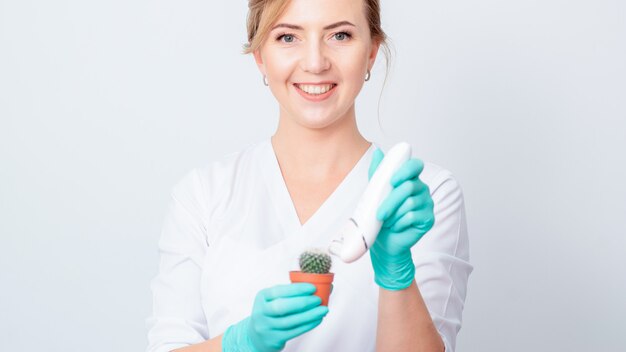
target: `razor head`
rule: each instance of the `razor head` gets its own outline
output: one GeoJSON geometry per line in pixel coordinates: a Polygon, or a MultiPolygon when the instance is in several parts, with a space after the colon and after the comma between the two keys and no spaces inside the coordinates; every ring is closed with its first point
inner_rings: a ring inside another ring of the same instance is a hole
{"type": "Polygon", "coordinates": [[[351,218],[343,227],[341,230],[338,238],[331,241],[331,243],[328,249],[331,254],[336,256],[346,263],[350,263],[358,259],[367,252],[368,247],[362,232],[355,221],[351,218]]]}

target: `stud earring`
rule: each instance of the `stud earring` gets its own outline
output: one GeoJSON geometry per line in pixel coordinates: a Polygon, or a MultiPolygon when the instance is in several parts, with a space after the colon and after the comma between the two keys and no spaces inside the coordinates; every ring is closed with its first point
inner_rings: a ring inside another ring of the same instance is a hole
{"type": "Polygon", "coordinates": [[[369,81],[370,77],[371,77],[370,70],[368,69],[365,79],[365,81],[369,81]]]}
{"type": "Polygon", "coordinates": [[[269,86],[268,82],[267,81],[265,74],[263,77],[263,82],[265,86],[269,86]]]}

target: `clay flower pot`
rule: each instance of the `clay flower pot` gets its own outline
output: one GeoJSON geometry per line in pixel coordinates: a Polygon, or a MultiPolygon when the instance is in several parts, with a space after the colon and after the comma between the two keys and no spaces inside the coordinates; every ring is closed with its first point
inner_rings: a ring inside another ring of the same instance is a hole
{"type": "Polygon", "coordinates": [[[330,272],[332,264],[332,259],[328,253],[324,250],[319,248],[313,248],[303,251],[298,259],[300,271],[290,271],[290,279],[292,283],[299,283],[303,282],[310,283],[316,286],[316,290],[315,294],[322,299],[322,305],[327,306],[331,289],[331,285],[335,274],[330,272]]]}
{"type": "Polygon", "coordinates": [[[326,306],[328,305],[329,298],[331,290],[331,285],[333,281],[334,277],[334,273],[327,273],[323,274],[313,273],[308,273],[300,271],[290,271],[289,273],[290,279],[292,283],[310,283],[316,286],[316,290],[314,294],[322,299],[321,305],[326,306]]]}

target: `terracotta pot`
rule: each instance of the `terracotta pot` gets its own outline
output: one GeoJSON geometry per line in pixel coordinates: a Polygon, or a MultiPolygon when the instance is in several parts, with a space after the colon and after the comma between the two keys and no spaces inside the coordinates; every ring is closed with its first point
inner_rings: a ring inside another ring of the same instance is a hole
{"type": "Polygon", "coordinates": [[[334,277],[334,273],[322,274],[311,273],[307,273],[300,271],[290,271],[289,273],[291,282],[294,283],[302,283],[300,282],[310,283],[316,286],[316,291],[314,294],[322,299],[321,305],[327,306],[328,304],[331,289],[331,285],[334,277]]]}

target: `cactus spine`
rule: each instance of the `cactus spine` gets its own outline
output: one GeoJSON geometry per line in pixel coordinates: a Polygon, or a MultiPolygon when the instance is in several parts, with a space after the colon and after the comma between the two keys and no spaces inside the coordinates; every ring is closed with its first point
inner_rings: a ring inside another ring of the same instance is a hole
{"type": "Polygon", "coordinates": [[[329,273],[332,263],[331,257],[325,251],[318,249],[311,249],[304,252],[300,255],[299,261],[300,267],[302,272],[309,273],[325,274],[329,273]]]}

